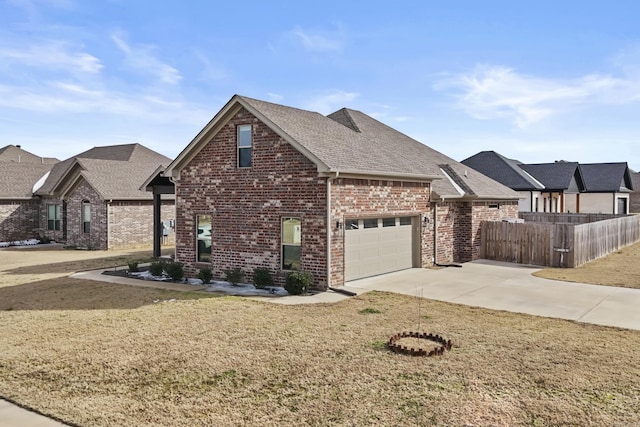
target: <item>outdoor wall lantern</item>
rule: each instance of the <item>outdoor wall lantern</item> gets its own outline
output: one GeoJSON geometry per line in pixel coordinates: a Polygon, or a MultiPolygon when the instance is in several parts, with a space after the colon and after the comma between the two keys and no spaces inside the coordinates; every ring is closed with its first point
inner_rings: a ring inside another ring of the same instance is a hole
{"type": "Polygon", "coordinates": [[[423,221],[424,227],[427,227],[428,226],[430,222],[430,218],[428,216],[424,216],[423,221]]]}
{"type": "Polygon", "coordinates": [[[337,230],[341,230],[342,228],[342,223],[340,221],[336,221],[336,228],[337,230]]]}

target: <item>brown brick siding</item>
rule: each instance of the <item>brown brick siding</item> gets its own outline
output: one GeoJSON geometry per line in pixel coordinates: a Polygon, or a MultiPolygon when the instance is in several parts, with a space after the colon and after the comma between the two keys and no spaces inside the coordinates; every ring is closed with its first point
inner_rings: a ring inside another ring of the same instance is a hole
{"type": "Polygon", "coordinates": [[[287,142],[248,112],[242,108],[182,170],[176,189],[177,210],[176,259],[185,264],[186,274],[194,276],[199,268],[210,267],[216,277],[223,277],[225,270],[236,267],[242,268],[248,281],[254,268],[260,266],[272,269],[277,283],[283,284],[283,273],[281,269],[281,217],[297,217],[302,219],[301,268],[314,274],[314,285],[319,288],[326,288],[326,178],[318,178],[317,167],[287,142]],[[196,215],[212,215],[212,265],[196,264],[196,215]],[[236,125],[253,124],[252,168],[240,169],[236,168],[236,125]]]}
{"type": "MultiPolygon", "coordinates": [[[[108,204],[108,245],[109,249],[134,248],[138,247],[151,246],[153,243],[153,203],[150,199],[149,201],[114,201],[108,204]]],[[[175,205],[173,200],[163,200],[161,210],[161,220],[164,222],[175,219],[175,205]]],[[[175,233],[172,229],[168,236],[160,242],[165,245],[173,245],[175,233]]]]}
{"type": "Polygon", "coordinates": [[[106,203],[86,181],[82,180],[72,191],[67,199],[67,207],[66,211],[67,215],[67,244],[90,249],[107,249],[107,210],[106,203]],[[89,200],[91,207],[91,224],[89,233],[84,233],[82,219],[82,205],[85,200],[89,200]]]}
{"type": "Polygon", "coordinates": [[[8,200],[0,201],[0,242],[36,238],[40,236],[39,219],[41,209],[39,200],[18,200],[12,201],[8,200]]]}

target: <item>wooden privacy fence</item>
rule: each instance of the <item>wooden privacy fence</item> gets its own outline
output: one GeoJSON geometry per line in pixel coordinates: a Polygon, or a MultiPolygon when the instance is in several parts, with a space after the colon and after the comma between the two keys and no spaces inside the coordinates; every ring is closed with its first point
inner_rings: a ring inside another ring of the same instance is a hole
{"type": "Polygon", "coordinates": [[[640,240],[640,215],[633,215],[608,220],[579,224],[572,223],[528,222],[521,223],[507,222],[483,221],[481,227],[481,235],[480,258],[534,265],[572,268],[613,252],[623,247],[640,240]]]}

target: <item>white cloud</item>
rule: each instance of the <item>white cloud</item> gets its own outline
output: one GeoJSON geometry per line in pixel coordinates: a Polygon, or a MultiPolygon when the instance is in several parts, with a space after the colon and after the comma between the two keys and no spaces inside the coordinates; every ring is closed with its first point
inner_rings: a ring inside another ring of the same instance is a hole
{"type": "Polygon", "coordinates": [[[322,114],[329,114],[341,108],[349,106],[359,95],[358,93],[342,91],[343,90],[334,90],[329,93],[317,96],[305,103],[305,108],[312,111],[316,111],[322,114]]]}
{"type": "Polygon", "coordinates": [[[343,49],[342,31],[339,27],[337,31],[329,32],[324,34],[318,33],[314,33],[308,30],[305,30],[298,26],[297,26],[290,32],[300,44],[307,50],[314,52],[341,52],[343,49]]]}
{"type": "Polygon", "coordinates": [[[132,46],[126,42],[125,35],[121,32],[113,33],[111,38],[119,49],[125,54],[126,60],[126,64],[131,68],[138,71],[155,76],[160,81],[169,84],[177,84],[182,78],[180,72],[175,68],[157,59],[153,54],[153,47],[149,46],[132,46]]]}
{"type": "Polygon", "coordinates": [[[73,73],[79,72],[93,74],[99,73],[103,68],[101,61],[91,54],[74,49],[68,44],[64,42],[48,40],[38,44],[19,49],[0,49],[0,60],[6,64],[15,64],[41,68],[47,71],[51,69],[61,69],[73,73]]]}
{"type": "Polygon", "coordinates": [[[640,81],[628,78],[618,78],[607,75],[592,74],[580,78],[564,80],[536,77],[518,73],[511,68],[500,66],[478,66],[473,71],[440,80],[434,87],[437,90],[453,89],[457,107],[479,120],[503,119],[511,121],[520,128],[524,128],[571,109],[577,105],[594,104],[606,104],[636,102],[640,97],[640,81]]]}

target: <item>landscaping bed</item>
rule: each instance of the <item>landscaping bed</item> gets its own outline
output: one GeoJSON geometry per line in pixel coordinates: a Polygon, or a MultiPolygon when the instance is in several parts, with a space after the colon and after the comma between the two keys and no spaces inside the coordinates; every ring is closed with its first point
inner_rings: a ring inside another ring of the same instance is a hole
{"type": "Polygon", "coordinates": [[[136,279],[141,280],[158,281],[187,284],[199,287],[206,286],[205,292],[219,292],[227,295],[244,296],[266,296],[273,297],[290,295],[283,287],[271,286],[259,289],[252,284],[239,283],[235,285],[226,281],[211,281],[205,285],[201,279],[193,278],[188,278],[176,280],[165,274],[158,276],[154,276],[149,270],[147,266],[140,266],[136,272],[132,272],[126,269],[105,270],[102,274],[107,275],[136,279]]]}

